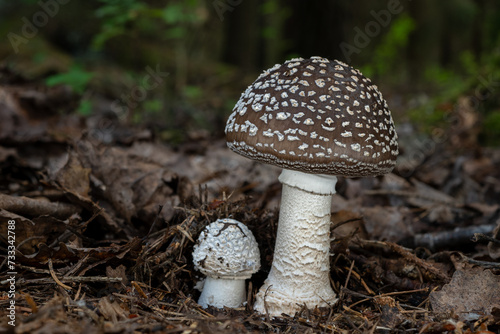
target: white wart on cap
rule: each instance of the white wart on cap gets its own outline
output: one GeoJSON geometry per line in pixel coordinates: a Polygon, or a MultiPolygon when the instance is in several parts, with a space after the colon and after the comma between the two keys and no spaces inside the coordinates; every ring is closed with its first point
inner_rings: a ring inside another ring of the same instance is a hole
{"type": "Polygon", "coordinates": [[[288,169],[311,173],[348,176],[352,177],[381,175],[390,172],[395,165],[398,152],[397,136],[391,114],[386,102],[376,86],[357,70],[342,62],[318,57],[312,57],[308,59],[293,59],[264,71],[246,90],[241,96],[227,122],[225,131],[228,146],[234,151],[249,158],[288,169]]]}

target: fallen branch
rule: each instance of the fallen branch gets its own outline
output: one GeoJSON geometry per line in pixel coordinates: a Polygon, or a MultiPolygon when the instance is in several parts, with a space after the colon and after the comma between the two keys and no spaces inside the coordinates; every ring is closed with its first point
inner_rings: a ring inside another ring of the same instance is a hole
{"type": "Polygon", "coordinates": [[[492,224],[487,225],[482,225],[463,227],[458,227],[452,230],[448,230],[440,232],[436,232],[417,234],[410,238],[404,240],[402,244],[407,247],[413,248],[420,247],[424,247],[432,251],[439,249],[446,249],[463,246],[470,243],[482,240],[493,241],[486,238],[485,234],[491,233],[496,226],[492,224]]]}
{"type": "Polygon", "coordinates": [[[366,246],[376,247],[387,250],[389,250],[400,255],[407,261],[416,265],[420,268],[426,271],[431,274],[436,278],[442,280],[446,282],[450,280],[450,277],[439,269],[435,267],[431,264],[421,259],[411,252],[411,250],[394,243],[386,241],[381,241],[363,240],[361,239],[357,242],[363,247],[368,247],[366,246]]]}
{"type": "Polygon", "coordinates": [[[76,213],[81,213],[81,208],[72,204],[57,202],[52,202],[44,200],[34,199],[22,196],[13,196],[2,194],[0,194],[0,207],[8,211],[23,215],[27,215],[32,217],[46,215],[52,216],[58,218],[65,219],[76,213]]]}

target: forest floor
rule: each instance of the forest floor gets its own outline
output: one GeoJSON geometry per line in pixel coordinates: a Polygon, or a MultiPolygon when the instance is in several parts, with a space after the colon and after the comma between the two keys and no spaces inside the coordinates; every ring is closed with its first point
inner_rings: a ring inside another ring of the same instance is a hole
{"type": "Polygon", "coordinates": [[[158,141],[149,129],[128,127],[109,115],[100,114],[85,118],[57,113],[58,106],[72,100],[62,87],[49,88],[20,80],[3,73],[0,93],[0,333],[411,333],[500,333],[500,149],[481,147],[474,133],[474,114],[463,100],[452,112],[457,120],[437,136],[423,139],[409,131],[401,131],[401,162],[393,173],[376,178],[340,179],[334,196],[332,218],[331,281],[340,301],[328,308],[310,309],[304,306],[299,313],[272,318],[252,312],[254,295],[267,276],[272,260],[281,191],[278,169],[242,158],[228,149],[222,135],[212,137],[202,133],[189,133],[187,141],[174,147],[158,141]],[[202,275],[194,269],[191,253],[200,231],[209,223],[223,217],[232,217],[246,224],[255,235],[260,247],[262,267],[247,283],[249,292],[246,306],[236,309],[203,309],[197,303],[202,275]]]}

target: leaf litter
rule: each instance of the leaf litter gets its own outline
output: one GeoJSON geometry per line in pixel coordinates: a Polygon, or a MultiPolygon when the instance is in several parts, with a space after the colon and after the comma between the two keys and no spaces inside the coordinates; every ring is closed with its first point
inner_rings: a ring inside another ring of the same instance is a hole
{"type": "MultiPolygon", "coordinates": [[[[277,225],[281,187],[277,179],[279,169],[249,161],[229,151],[221,135],[188,134],[188,141],[175,147],[156,141],[151,132],[115,123],[107,134],[97,127],[99,122],[90,118],[86,122],[60,110],[71,106],[75,97],[60,87],[44,87],[20,80],[0,86],[0,188],[0,219],[16,221],[16,327],[7,326],[8,293],[0,292],[0,333],[248,333],[271,332],[304,333],[491,333],[500,330],[499,236],[500,222],[500,149],[481,147],[460,128],[448,128],[450,140],[414,166],[410,175],[400,169],[379,178],[339,180],[332,211],[331,282],[341,301],[329,308],[311,309],[304,304],[300,312],[273,319],[254,313],[252,307],[255,294],[270,270],[277,225]],[[253,231],[261,249],[262,269],[248,281],[248,299],[245,306],[237,309],[203,309],[196,303],[202,275],[194,270],[191,254],[195,240],[207,224],[225,216],[240,220],[253,231]],[[468,150],[456,149],[463,139],[468,150]]],[[[0,285],[7,285],[6,249],[6,224],[0,224],[0,285]]]]}

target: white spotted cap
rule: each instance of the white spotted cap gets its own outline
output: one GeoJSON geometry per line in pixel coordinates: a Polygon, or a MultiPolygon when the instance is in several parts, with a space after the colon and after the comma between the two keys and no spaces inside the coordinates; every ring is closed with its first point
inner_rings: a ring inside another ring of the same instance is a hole
{"type": "Polygon", "coordinates": [[[210,224],[201,232],[193,251],[193,260],[195,268],[207,276],[215,278],[232,279],[245,279],[250,278],[252,274],[258,271],[260,267],[260,254],[257,242],[253,234],[245,225],[238,221],[230,218],[224,218],[216,221],[210,224]]]}
{"type": "Polygon", "coordinates": [[[372,176],[388,173],[394,168],[398,152],[397,136],[392,117],[386,102],[377,87],[359,71],[344,63],[319,57],[307,59],[298,58],[286,61],[283,65],[278,64],[262,73],[246,90],[241,96],[228,120],[225,128],[227,144],[230,149],[246,157],[284,168],[308,173],[350,176],[372,176]]]}

